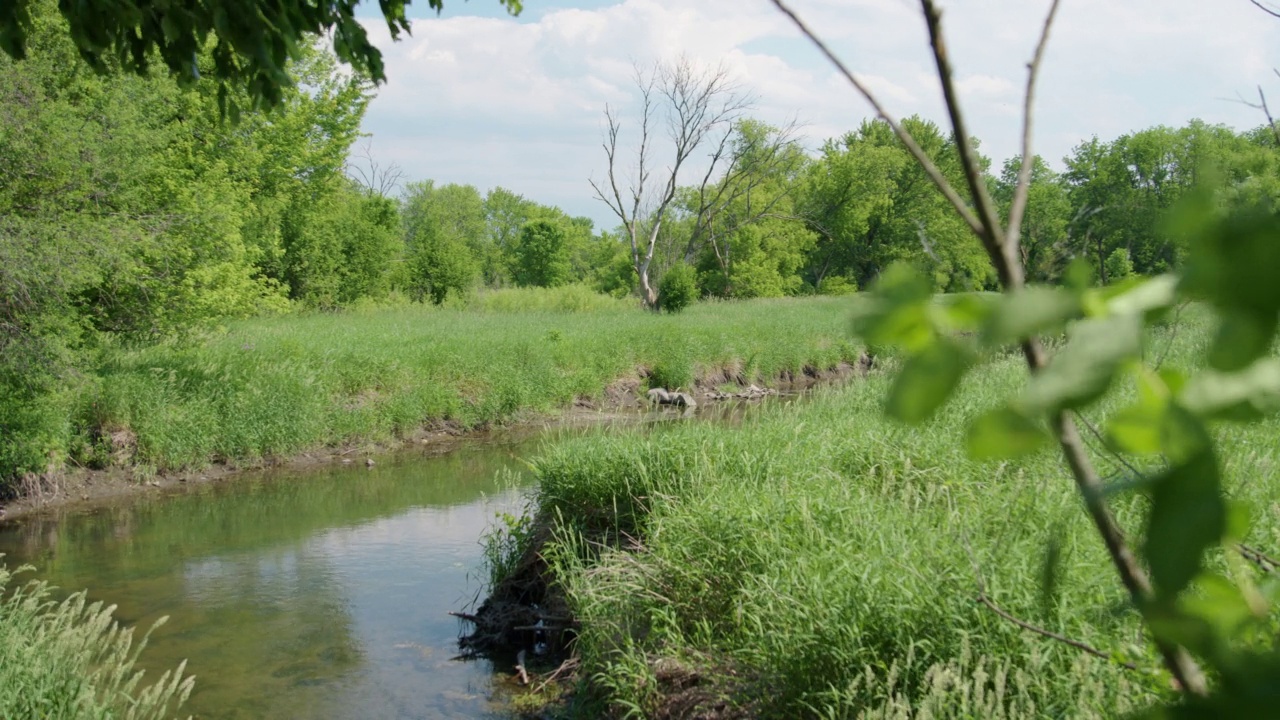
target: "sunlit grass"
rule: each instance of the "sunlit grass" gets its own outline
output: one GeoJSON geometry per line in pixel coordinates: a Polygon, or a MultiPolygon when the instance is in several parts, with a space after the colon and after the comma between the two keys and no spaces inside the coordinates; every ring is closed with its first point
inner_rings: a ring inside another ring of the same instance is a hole
{"type": "Polygon", "coordinates": [[[729,366],[747,380],[763,382],[807,366],[825,368],[856,359],[860,349],[847,334],[853,299],[818,298],[698,305],[679,315],[657,315],[624,302],[570,288],[553,291],[503,291],[476,300],[472,309],[440,309],[417,305],[329,314],[264,318],[232,325],[225,333],[193,345],[167,345],[111,354],[82,402],[78,424],[84,434],[127,431],[136,436],[136,461],[160,469],[196,466],[218,459],[248,459],[292,453],[320,445],[387,440],[440,421],[470,427],[566,407],[580,397],[599,398],[610,382],[653,368],[685,382],[707,371],[729,366]]]}
{"type": "Polygon", "coordinates": [[[132,631],[120,627],[111,616],[114,608],[88,603],[83,592],[56,603],[51,597],[51,589],[43,583],[18,584],[6,566],[0,563],[0,718],[46,718],[50,720],[144,720],[166,718],[178,710],[190,693],[194,679],[184,673],[184,666],[166,672],[150,684],[143,684],[142,671],[134,666],[147,641],[134,642],[132,631]]]}
{"type": "MultiPolygon", "coordinates": [[[[718,678],[757,714],[773,717],[1118,717],[1168,695],[1170,688],[1068,475],[1053,449],[1013,462],[975,464],[964,456],[962,437],[967,420],[1015,393],[1027,376],[1020,357],[1009,354],[979,367],[935,420],[914,428],[886,421],[880,411],[891,377],[885,373],[766,415],[739,428],[686,424],[657,434],[595,437],[561,443],[536,460],[541,512],[555,525],[557,542],[546,551],[583,627],[577,646],[590,695],[617,714],[654,712],[659,699],[652,671],[654,658],[676,658],[718,678]],[[981,583],[993,602],[1019,618],[1100,649],[1141,668],[1137,672],[1023,630],[975,601],[981,583]],[[1044,558],[1051,542],[1062,550],[1055,590],[1043,592],[1044,558]]],[[[1219,433],[1231,493],[1255,510],[1254,542],[1273,551],[1278,540],[1276,449],[1280,421],[1226,427],[1219,433]]],[[[1148,357],[1187,368],[1209,334],[1205,314],[1194,310],[1150,338],[1148,357]]],[[[1112,508],[1131,537],[1139,537],[1147,502],[1136,492],[1112,496],[1112,508]]],[[[1088,434],[1102,472],[1115,481],[1128,472],[1088,434]]],[[[1132,392],[1121,386],[1110,400],[1084,414],[1096,426],[1132,392]]]]}

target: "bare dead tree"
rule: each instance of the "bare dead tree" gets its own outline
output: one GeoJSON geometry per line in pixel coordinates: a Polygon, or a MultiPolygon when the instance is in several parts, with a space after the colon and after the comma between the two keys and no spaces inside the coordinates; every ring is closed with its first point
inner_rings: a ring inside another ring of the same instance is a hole
{"type": "MultiPolygon", "coordinates": [[[[660,65],[648,70],[636,67],[635,80],[639,93],[639,139],[630,173],[620,156],[622,120],[612,108],[605,108],[606,130],[603,146],[607,160],[607,183],[590,180],[596,198],[604,202],[621,221],[630,242],[632,265],[639,279],[642,300],[647,307],[656,308],[658,296],[649,274],[662,225],[672,212],[680,182],[691,166],[691,159],[700,148],[709,144],[714,148],[721,147],[737,122],[754,101],[741,91],[722,66],[711,70],[699,70],[687,58],[668,65],[660,65]],[[669,159],[658,175],[654,177],[656,124],[665,123],[670,147],[669,159]]],[[[707,177],[726,159],[712,151],[707,177]]]]}
{"type": "MultiPolygon", "coordinates": [[[[1021,219],[1030,187],[1032,163],[1033,108],[1039,71],[1060,0],[1052,0],[1030,63],[1025,95],[1021,149],[1022,162],[1011,205],[1009,224],[1003,225],[990,197],[974,147],[964,140],[958,143],[969,196],[967,201],[948,181],[907,130],[888,111],[875,95],[782,0],[771,0],[828,59],[891,128],[980,241],[1007,292],[1016,292],[1024,286],[1024,271],[1019,253],[1021,219]]],[[[1082,498],[1087,513],[1100,536],[1124,587],[1137,608],[1147,605],[1153,594],[1150,580],[1133,553],[1106,500],[1101,477],[1090,460],[1074,418],[1064,409],[1050,415],[1050,427],[1082,498]]],[[[942,11],[933,0],[919,0],[927,27],[931,50],[955,138],[969,138],[942,29],[942,11]]],[[[1159,638],[1155,642],[1165,665],[1184,692],[1201,697],[1208,693],[1204,673],[1184,647],[1159,638]]],[[[1031,337],[1020,346],[1031,373],[1041,371],[1048,364],[1049,355],[1039,340],[1031,337]]]]}
{"type": "Polygon", "coordinates": [[[371,149],[372,140],[366,136],[365,141],[349,157],[345,169],[346,175],[363,187],[367,192],[387,197],[391,196],[399,189],[405,178],[405,172],[394,162],[384,166],[374,158],[371,149]]]}

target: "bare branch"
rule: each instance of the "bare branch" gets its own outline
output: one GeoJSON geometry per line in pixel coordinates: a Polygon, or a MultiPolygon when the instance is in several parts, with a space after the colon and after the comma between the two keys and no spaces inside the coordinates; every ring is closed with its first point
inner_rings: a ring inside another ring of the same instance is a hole
{"type": "MultiPolygon", "coordinates": [[[[1113,659],[1111,655],[1081,641],[1076,640],[1029,623],[1014,616],[997,605],[984,593],[980,593],[977,600],[997,615],[1021,628],[1075,648],[1089,654],[1109,661],[1113,659]]],[[[1131,670],[1138,670],[1137,666],[1130,662],[1120,662],[1121,666],[1131,670]]]]}
{"type": "Polygon", "coordinates": [[[914,158],[974,233],[980,236],[984,233],[983,227],[967,204],[950,184],[937,166],[896,118],[888,112],[878,99],[808,27],[782,0],[771,0],[828,59],[854,88],[873,108],[879,117],[887,123],[914,158]]]}
{"type": "Polygon", "coordinates": [[[1265,6],[1258,0],[1250,0],[1252,4],[1267,13],[1275,17],[1280,18],[1280,11],[1265,6]]]}
{"type": "Polygon", "coordinates": [[[1025,95],[1022,146],[1022,162],[1012,198],[1007,224],[1005,242],[1007,253],[1013,253],[1020,240],[1021,226],[1029,194],[1034,158],[1032,151],[1033,121],[1034,114],[1033,105],[1037,79],[1052,25],[1061,0],[1054,0],[1044,22],[1040,38],[1028,67],[1028,79],[1025,95]]]}
{"type": "Polygon", "coordinates": [[[1001,239],[999,216],[987,191],[982,169],[970,140],[954,82],[954,77],[941,27],[941,11],[932,0],[921,0],[936,66],[943,91],[946,107],[951,120],[956,144],[979,222],[975,232],[986,248],[995,263],[1003,284],[1010,289],[1016,289],[1022,285],[1021,266],[1005,249],[1001,239]]]}
{"type": "Polygon", "coordinates": [[[1259,84],[1258,90],[1260,101],[1260,107],[1263,111],[1270,127],[1276,139],[1278,144],[1280,144],[1280,129],[1273,118],[1266,101],[1265,95],[1261,86],[1259,84]]]}

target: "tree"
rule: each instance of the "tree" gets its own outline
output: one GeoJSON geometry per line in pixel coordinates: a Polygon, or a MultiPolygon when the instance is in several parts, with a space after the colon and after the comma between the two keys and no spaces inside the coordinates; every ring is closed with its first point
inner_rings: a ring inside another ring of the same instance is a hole
{"type": "Polygon", "coordinates": [[[570,262],[565,232],[562,227],[548,220],[536,220],[526,224],[521,230],[518,243],[516,247],[515,280],[521,286],[554,287],[566,284],[572,280],[570,262]]]}
{"type": "MultiPolygon", "coordinates": [[[[894,261],[905,261],[929,272],[935,287],[946,290],[982,289],[988,282],[989,268],[979,249],[973,246],[968,229],[958,220],[946,199],[884,120],[870,120],[839,140],[826,143],[821,158],[810,166],[799,210],[819,237],[810,257],[807,279],[818,288],[829,275],[844,277],[859,287],[865,287],[894,261]]],[[[950,182],[961,182],[964,176],[955,139],[946,135],[935,123],[912,116],[902,121],[902,127],[913,135],[920,149],[950,182]]]]}
{"type": "MultiPolygon", "coordinates": [[[[596,197],[605,203],[620,220],[629,240],[633,267],[637,275],[642,300],[649,309],[657,306],[658,294],[650,279],[650,269],[659,237],[676,201],[682,178],[693,170],[691,158],[700,147],[726,148],[729,135],[752,101],[734,85],[723,67],[712,70],[699,70],[686,58],[673,64],[657,66],[647,73],[636,67],[635,80],[639,93],[639,136],[636,147],[634,172],[628,178],[620,153],[621,120],[612,108],[606,108],[607,131],[603,145],[607,160],[607,184],[590,181],[596,197]],[[659,176],[654,176],[656,127],[660,123],[665,123],[670,147],[668,162],[659,176]]],[[[726,152],[713,150],[704,175],[704,185],[727,160],[726,152]]]]}
{"type": "MultiPolygon", "coordinates": [[[[1077,249],[1072,242],[1071,232],[1072,210],[1066,184],[1061,176],[1050,169],[1038,154],[1033,160],[1019,245],[1022,263],[1026,269],[1028,280],[1040,282],[1054,282],[1060,279],[1077,249]]],[[[1015,156],[1006,162],[993,190],[993,197],[1000,206],[1002,217],[1007,220],[1017,184],[1022,162],[1020,157],[1015,156]]]]}
{"type": "Polygon", "coordinates": [[[429,298],[436,305],[442,304],[450,292],[462,292],[471,287],[478,271],[472,248],[483,232],[482,202],[477,191],[471,186],[447,185],[437,189],[431,180],[408,184],[402,210],[405,234],[407,285],[411,295],[418,300],[429,298]]]}
{"type": "MultiPolygon", "coordinates": [[[[305,54],[316,38],[331,37],[334,54],[361,75],[379,83],[386,79],[381,54],[368,40],[367,33],[354,14],[359,0],[246,0],[204,0],[200,2],[172,2],[168,0],[90,0],[57,3],[80,57],[98,72],[120,69],[146,76],[157,57],[177,81],[189,87],[205,76],[215,79],[220,107],[238,116],[232,89],[248,91],[251,105],[274,107],[285,99],[285,91],[295,84],[288,65],[305,54]]],[[[43,0],[10,0],[0,5],[0,48],[14,60],[26,57],[30,39],[43,0]]],[[[411,0],[381,0],[379,5],[393,40],[411,29],[404,10],[411,0]]],[[[497,0],[514,15],[521,10],[521,0],[497,0]]],[[[427,0],[431,9],[442,10],[443,0],[427,0]]]]}

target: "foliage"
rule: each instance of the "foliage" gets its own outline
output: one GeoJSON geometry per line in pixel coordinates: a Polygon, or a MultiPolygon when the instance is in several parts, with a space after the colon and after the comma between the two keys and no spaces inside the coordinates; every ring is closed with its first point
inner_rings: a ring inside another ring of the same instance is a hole
{"type": "Polygon", "coordinates": [[[186,701],[195,678],[184,674],[184,664],[165,672],[154,684],[140,687],[143,672],[134,666],[147,641],[146,635],[135,646],[132,631],[121,628],[112,617],[114,608],[88,602],[83,591],[59,602],[54,599],[52,589],[43,583],[13,584],[15,574],[31,568],[19,568],[15,573],[0,564],[0,716],[7,718],[46,718],[61,720],[124,718],[135,720],[168,717],[186,701]]]}
{"type": "MultiPolygon", "coordinates": [[[[148,76],[153,62],[159,60],[179,83],[189,87],[210,76],[217,84],[219,106],[237,118],[239,109],[233,98],[233,91],[248,91],[253,107],[280,105],[296,82],[288,64],[304,56],[318,37],[332,37],[334,55],[377,83],[385,80],[382,53],[369,42],[366,30],[355,17],[356,0],[325,0],[321,2],[240,2],[216,0],[178,6],[163,0],[129,0],[122,2],[101,1],[57,4],[80,58],[99,73],[117,69],[148,76]],[[202,54],[212,59],[211,67],[202,64],[202,54]]],[[[0,47],[13,59],[25,58],[41,11],[40,0],[13,0],[0,8],[0,47]]],[[[379,5],[393,39],[411,28],[405,13],[408,0],[385,0],[379,5]]],[[[520,0],[498,0],[514,15],[521,10],[520,0]]],[[[431,8],[441,10],[443,0],[427,0],[431,8]]]]}
{"type": "MultiPolygon", "coordinates": [[[[828,274],[847,276],[860,286],[866,286],[893,261],[906,261],[928,272],[938,290],[983,290],[989,283],[990,271],[980,250],[971,241],[967,228],[955,215],[945,199],[882,120],[866,121],[857,130],[824,145],[821,157],[809,169],[800,209],[818,238],[807,258],[806,280],[818,287],[828,274]]],[[[953,140],[932,122],[914,117],[902,121],[950,180],[959,183],[963,177],[953,140]]]]}
{"type": "Polygon", "coordinates": [[[478,271],[472,249],[480,243],[484,230],[483,208],[479,193],[471,186],[447,185],[437,189],[432,181],[412,183],[407,187],[402,210],[405,232],[407,286],[413,298],[420,301],[428,298],[436,305],[442,304],[451,291],[461,293],[472,286],[478,271]]]}
{"type": "Polygon", "coordinates": [[[520,232],[519,239],[515,249],[514,278],[519,286],[555,287],[571,282],[572,276],[565,230],[549,220],[535,220],[524,225],[520,232]]]}
{"type": "Polygon", "coordinates": [[[1158,457],[1159,463],[1134,472],[1127,485],[1146,494],[1151,506],[1143,524],[1143,555],[1152,575],[1153,589],[1136,596],[1137,608],[1157,642],[1184,647],[1212,669],[1215,680],[1211,697],[1185,696],[1176,713],[1259,714],[1280,662],[1280,651],[1266,635],[1278,589],[1246,572],[1223,573],[1208,561],[1243,536],[1244,526],[1226,496],[1222,460],[1211,428],[1215,420],[1251,418],[1280,407],[1280,375],[1270,354],[1280,311],[1280,295],[1269,278],[1280,269],[1276,216],[1266,207],[1224,213],[1207,188],[1191,192],[1163,228],[1187,250],[1186,264],[1180,273],[1094,291],[1083,286],[1062,289],[1032,288],[1005,296],[939,305],[931,302],[926,281],[901,268],[882,277],[858,324],[869,343],[901,345],[909,354],[889,394],[887,413],[915,423],[934,415],[952,393],[975,356],[1040,335],[1067,331],[1067,343],[1022,392],[973,423],[968,444],[975,457],[1002,458],[1032,450],[1044,442],[1040,420],[1089,409],[1118,381],[1136,385],[1137,401],[1112,416],[1107,429],[1116,450],[1135,455],[1131,468],[1143,467],[1142,457],[1158,457]],[[1186,300],[1206,300],[1217,312],[1219,329],[1207,352],[1208,368],[1167,366],[1143,351],[1143,327],[1186,300]],[[975,331],[979,346],[968,348],[951,335],[956,330],[975,331]]]}
{"type": "Polygon", "coordinates": [[[1116,248],[1108,257],[1103,266],[1105,273],[1104,282],[1109,284],[1119,282],[1127,279],[1135,272],[1127,248],[1116,248]]]}
{"type": "Polygon", "coordinates": [[[661,310],[670,313],[677,313],[682,311],[696,300],[698,293],[695,271],[689,266],[682,263],[673,266],[663,275],[659,285],[658,306],[661,310]]]}

